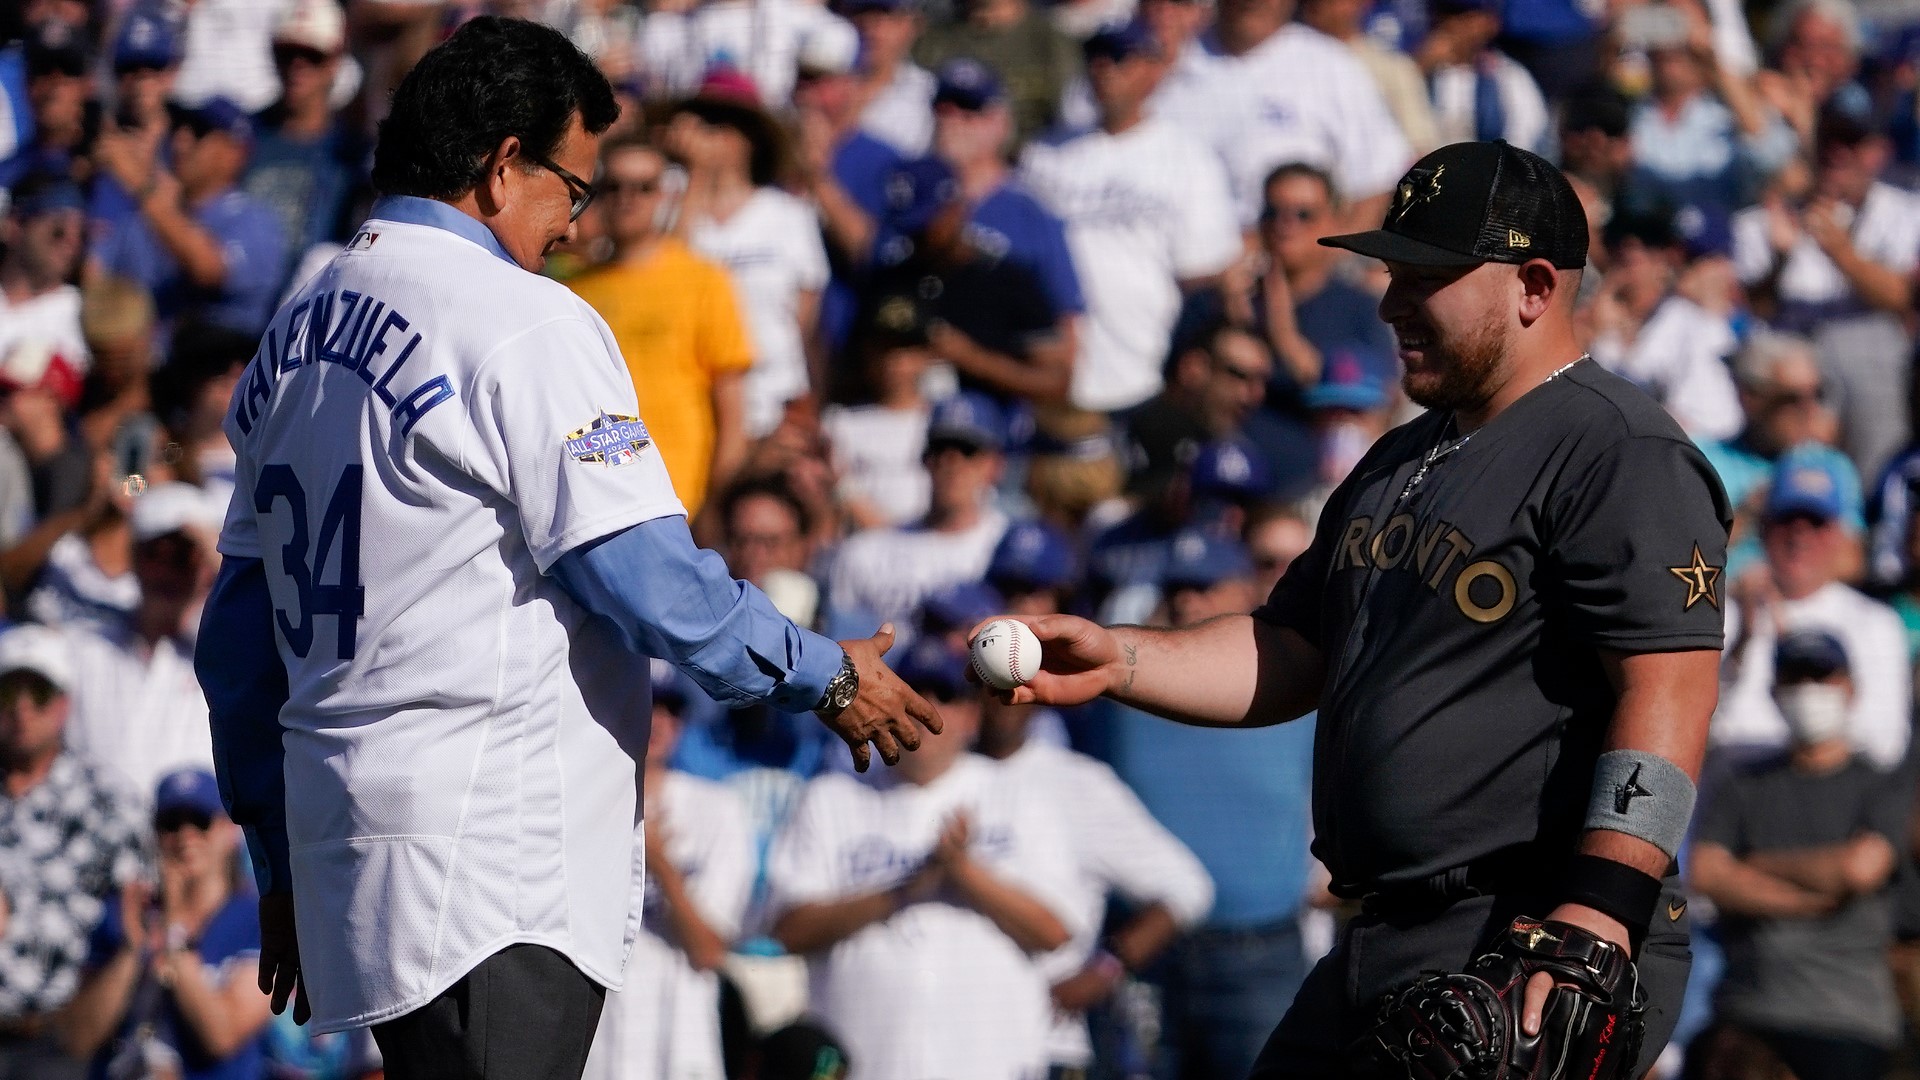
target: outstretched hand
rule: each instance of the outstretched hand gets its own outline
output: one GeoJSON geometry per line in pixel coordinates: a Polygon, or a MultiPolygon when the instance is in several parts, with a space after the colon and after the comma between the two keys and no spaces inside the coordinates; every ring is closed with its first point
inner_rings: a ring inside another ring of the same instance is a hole
{"type": "Polygon", "coordinates": [[[859,674],[859,689],[853,702],[836,714],[821,716],[824,724],[850,746],[857,772],[869,768],[872,750],[877,749],[886,765],[897,764],[903,751],[910,752],[920,747],[920,736],[916,726],[937,735],[943,727],[936,709],[897,677],[882,659],[895,640],[892,625],[885,624],[872,638],[840,641],[859,674]]]}
{"type": "MultiPolygon", "coordinates": [[[[1081,705],[1115,688],[1123,664],[1122,647],[1109,630],[1087,619],[1061,614],[1018,618],[1030,627],[1042,645],[1042,667],[1027,684],[1009,691],[993,690],[994,695],[1005,703],[1017,705],[1035,703],[1056,706],[1081,705]]],[[[976,625],[968,632],[970,641],[991,621],[1012,616],[995,616],[976,625]]],[[[979,677],[969,664],[967,677],[978,684],[979,677]]]]}

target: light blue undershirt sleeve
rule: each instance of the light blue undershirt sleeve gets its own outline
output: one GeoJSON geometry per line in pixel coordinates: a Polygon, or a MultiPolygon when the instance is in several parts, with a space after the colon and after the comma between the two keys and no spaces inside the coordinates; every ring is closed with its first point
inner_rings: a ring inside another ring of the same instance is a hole
{"type": "Polygon", "coordinates": [[[276,645],[272,602],[261,560],[226,556],[203,612],[193,664],[208,703],[216,775],[221,797],[231,819],[243,828],[259,892],[290,891],[291,880],[280,713],[289,696],[287,675],[276,645]]]}
{"type": "Polygon", "coordinates": [[[806,712],[815,706],[842,665],[844,653],[837,642],[800,627],[782,615],[757,587],[734,579],[719,556],[695,545],[683,515],[655,518],[567,551],[548,572],[580,605],[612,621],[633,651],[673,661],[718,702],[737,706],[763,701],[786,712],[806,712]]]}

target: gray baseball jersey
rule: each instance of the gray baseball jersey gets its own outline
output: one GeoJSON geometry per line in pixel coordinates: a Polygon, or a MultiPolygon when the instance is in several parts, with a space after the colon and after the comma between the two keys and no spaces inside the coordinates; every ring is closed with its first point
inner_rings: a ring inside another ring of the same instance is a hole
{"type": "Polygon", "coordinates": [[[1450,413],[1431,412],[1385,435],[1329,499],[1310,550],[1294,563],[1255,618],[1295,629],[1322,650],[1328,663],[1314,748],[1315,852],[1331,870],[1336,890],[1351,895],[1417,882],[1515,846],[1540,840],[1547,850],[1570,851],[1584,819],[1594,765],[1617,699],[1600,663],[1601,648],[1628,653],[1720,648],[1728,501],[1710,465],[1653,400],[1593,362],[1581,362],[1529,393],[1457,446],[1450,413]]]}

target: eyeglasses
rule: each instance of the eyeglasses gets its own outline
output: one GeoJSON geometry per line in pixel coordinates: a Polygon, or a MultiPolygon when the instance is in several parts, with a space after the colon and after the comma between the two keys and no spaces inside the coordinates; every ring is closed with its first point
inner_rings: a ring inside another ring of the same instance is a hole
{"type": "Polygon", "coordinates": [[[201,831],[209,829],[212,823],[212,816],[199,810],[188,807],[176,807],[156,813],[154,820],[155,833],[163,834],[173,832],[189,825],[201,831]]]}
{"type": "Polygon", "coordinates": [[[609,179],[595,186],[596,194],[603,193],[609,197],[619,198],[628,195],[642,196],[655,194],[661,190],[662,182],[659,176],[644,180],[625,180],[609,179]]]}
{"type": "Polygon", "coordinates": [[[544,156],[529,153],[526,155],[529,160],[559,177],[567,187],[571,201],[569,222],[578,221],[597,194],[596,188],[590,183],[581,179],[544,156]]]}
{"type": "Polygon", "coordinates": [[[1305,223],[1320,217],[1322,212],[1319,208],[1299,206],[1267,206],[1262,213],[1262,220],[1269,223],[1285,220],[1290,220],[1297,223],[1305,223]]]}
{"type": "Polygon", "coordinates": [[[283,66],[292,64],[296,60],[315,66],[322,66],[331,59],[331,55],[318,49],[307,46],[286,43],[273,46],[272,53],[275,63],[283,66]]]}
{"type": "Polygon", "coordinates": [[[1767,397],[1767,405],[1776,408],[1817,405],[1821,402],[1825,389],[1823,385],[1810,388],[1780,388],[1767,397]]]}

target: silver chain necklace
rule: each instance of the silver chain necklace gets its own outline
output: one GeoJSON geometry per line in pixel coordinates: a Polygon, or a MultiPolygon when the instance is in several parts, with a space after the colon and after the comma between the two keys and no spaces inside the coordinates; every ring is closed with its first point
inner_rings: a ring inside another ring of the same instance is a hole
{"type": "MultiPolygon", "coordinates": [[[[1411,475],[1396,501],[1400,502],[1408,498],[1436,464],[1463,448],[1473,436],[1473,431],[1451,441],[1443,440],[1428,451],[1418,469],[1411,475]]],[[[1550,373],[1539,385],[1543,386],[1582,361],[1589,359],[1589,354],[1584,354],[1550,373]]],[[[1449,428],[1457,422],[1451,415],[1447,422],[1449,428]]]]}

